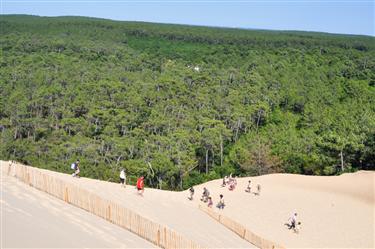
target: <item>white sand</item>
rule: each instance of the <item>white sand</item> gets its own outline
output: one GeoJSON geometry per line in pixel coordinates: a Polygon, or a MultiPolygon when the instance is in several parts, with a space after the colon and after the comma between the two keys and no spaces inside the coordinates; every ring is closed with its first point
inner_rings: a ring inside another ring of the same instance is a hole
{"type": "Polygon", "coordinates": [[[238,187],[233,191],[220,187],[222,180],[213,181],[196,187],[197,193],[202,193],[204,185],[208,188],[214,198],[214,204],[219,198],[219,194],[223,194],[227,204],[223,213],[244,225],[255,233],[289,248],[375,248],[375,172],[360,171],[355,173],[329,177],[319,176],[306,176],[286,174],[276,174],[238,179],[238,187]],[[299,234],[295,234],[283,225],[294,211],[298,213],[298,220],[302,222],[302,228],[299,234]],[[257,183],[261,184],[262,189],[259,197],[245,192],[248,180],[252,180],[253,192],[257,183]]]}
{"type": "Polygon", "coordinates": [[[213,197],[214,204],[218,202],[220,192],[224,195],[227,206],[222,212],[226,215],[241,223],[254,232],[263,237],[289,248],[374,248],[375,220],[375,172],[369,172],[361,171],[356,173],[330,177],[292,175],[288,174],[275,174],[256,177],[238,179],[238,185],[235,191],[230,191],[226,188],[221,187],[222,180],[216,180],[195,187],[195,201],[187,201],[188,191],[180,192],[163,191],[152,189],[146,189],[143,198],[137,195],[134,186],[128,186],[124,189],[118,184],[84,178],[74,178],[68,175],[50,171],[43,171],[63,179],[111,200],[115,201],[147,218],[170,227],[185,236],[204,246],[215,248],[229,247],[234,248],[247,248],[253,246],[209,217],[197,208],[203,187],[207,186],[213,197]],[[299,234],[293,233],[283,225],[295,210],[298,214],[298,218],[302,223],[302,228],[299,234]],[[253,190],[259,182],[262,187],[261,195],[257,196],[244,192],[250,178],[253,183],[253,190]]]}
{"type": "Polygon", "coordinates": [[[153,244],[126,230],[112,224],[102,219],[83,210],[70,205],[34,188],[30,187],[14,178],[3,174],[1,178],[1,248],[106,248],[156,248],[153,244]]]}

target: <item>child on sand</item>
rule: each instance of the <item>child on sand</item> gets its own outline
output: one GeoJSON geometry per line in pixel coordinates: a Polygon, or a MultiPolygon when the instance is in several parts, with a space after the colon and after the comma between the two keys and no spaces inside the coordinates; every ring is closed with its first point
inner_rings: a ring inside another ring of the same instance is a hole
{"type": "Polygon", "coordinates": [[[217,208],[219,208],[219,210],[222,209],[224,209],[225,204],[224,199],[222,194],[220,194],[220,199],[218,205],[217,203],[217,208]]]}
{"type": "Polygon", "coordinates": [[[232,180],[229,185],[229,188],[227,188],[231,191],[233,191],[235,189],[236,183],[234,180],[232,180]]]}
{"type": "Polygon", "coordinates": [[[120,183],[122,187],[126,187],[126,175],[125,170],[126,169],[122,168],[120,174],[120,183]]]}
{"type": "Polygon", "coordinates": [[[137,179],[137,183],[136,185],[137,189],[137,193],[142,196],[143,196],[144,190],[144,176],[141,176],[141,177],[137,179]]]}
{"type": "Polygon", "coordinates": [[[212,208],[213,202],[211,197],[208,197],[208,207],[211,208],[212,208]]]}
{"type": "Polygon", "coordinates": [[[191,196],[187,198],[190,200],[193,200],[193,196],[195,191],[193,187],[193,186],[189,189],[190,195],[191,196]]]}

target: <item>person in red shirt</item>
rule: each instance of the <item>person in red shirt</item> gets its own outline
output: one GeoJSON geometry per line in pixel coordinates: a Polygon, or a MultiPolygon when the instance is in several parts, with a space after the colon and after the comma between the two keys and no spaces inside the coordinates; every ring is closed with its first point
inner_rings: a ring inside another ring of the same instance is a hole
{"type": "Polygon", "coordinates": [[[137,183],[136,185],[138,193],[139,194],[143,196],[144,188],[144,178],[142,175],[141,177],[137,179],[137,183]]]}

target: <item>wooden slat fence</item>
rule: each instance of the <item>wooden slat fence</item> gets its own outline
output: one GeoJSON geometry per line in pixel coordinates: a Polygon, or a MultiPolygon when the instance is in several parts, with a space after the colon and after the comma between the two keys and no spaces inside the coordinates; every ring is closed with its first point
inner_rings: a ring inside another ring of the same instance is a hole
{"type": "Polygon", "coordinates": [[[83,209],[130,231],[145,239],[162,248],[190,248],[197,249],[202,248],[191,240],[186,238],[169,228],[147,219],[132,211],[112,201],[107,200],[95,194],[74,185],[66,183],[62,180],[44,173],[40,169],[13,162],[8,164],[1,160],[2,168],[2,172],[15,177],[29,185],[58,198],[68,203],[83,209]]]}
{"type": "Polygon", "coordinates": [[[237,234],[242,238],[261,249],[284,249],[285,247],[278,245],[275,243],[269,240],[263,238],[257,235],[249,230],[241,224],[217,212],[213,211],[213,209],[205,206],[199,205],[199,209],[201,210],[217,221],[237,234]]]}

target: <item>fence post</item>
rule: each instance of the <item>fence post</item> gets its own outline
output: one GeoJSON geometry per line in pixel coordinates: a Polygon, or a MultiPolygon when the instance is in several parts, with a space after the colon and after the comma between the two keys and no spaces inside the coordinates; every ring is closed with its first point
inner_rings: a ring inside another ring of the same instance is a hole
{"type": "Polygon", "coordinates": [[[156,241],[158,246],[162,246],[160,244],[160,228],[158,228],[157,232],[157,236],[156,241]]]}
{"type": "Polygon", "coordinates": [[[10,162],[8,166],[7,176],[8,175],[10,175],[11,168],[12,164],[12,162],[10,162]]]}
{"type": "Polygon", "coordinates": [[[108,206],[108,220],[111,221],[111,208],[109,203],[108,206]]]}
{"type": "Polygon", "coordinates": [[[167,238],[166,233],[166,227],[163,228],[164,232],[164,248],[167,248],[167,239],[166,236],[167,238]]]}
{"type": "Polygon", "coordinates": [[[68,203],[69,203],[68,189],[69,188],[65,187],[64,196],[64,201],[68,203]]]}
{"type": "Polygon", "coordinates": [[[30,173],[26,173],[27,175],[27,183],[30,187],[32,185],[30,179],[30,173]]]}

